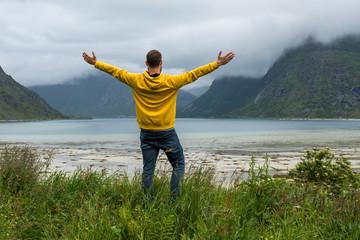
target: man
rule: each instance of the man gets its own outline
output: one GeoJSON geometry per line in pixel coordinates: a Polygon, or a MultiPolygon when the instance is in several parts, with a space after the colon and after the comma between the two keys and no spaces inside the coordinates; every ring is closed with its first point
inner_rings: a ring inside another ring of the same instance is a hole
{"type": "Polygon", "coordinates": [[[173,169],[170,185],[171,185],[171,196],[172,200],[178,199],[180,192],[180,183],[183,177],[185,168],[185,161],[182,147],[180,143],[174,127],[176,111],[176,99],[178,91],[180,88],[215,70],[220,66],[226,64],[234,58],[233,51],[221,57],[221,50],[217,61],[198,68],[180,75],[165,75],[161,73],[162,67],[162,56],[160,52],[156,50],[151,50],[146,56],[146,65],[149,69],[140,74],[130,73],[125,70],[97,61],[96,55],[92,51],[92,57],[85,53],[81,54],[86,62],[107,73],[118,79],[132,88],[134,98],[136,105],[137,122],[141,130],[140,136],[143,161],[142,185],[147,201],[152,202],[153,198],[153,176],[158,155],[160,149],[164,151],[173,169]]]}

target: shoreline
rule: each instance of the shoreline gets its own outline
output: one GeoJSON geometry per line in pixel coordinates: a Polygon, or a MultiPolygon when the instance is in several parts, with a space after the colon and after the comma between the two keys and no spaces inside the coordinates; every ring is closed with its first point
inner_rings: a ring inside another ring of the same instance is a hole
{"type": "MultiPolygon", "coordinates": [[[[349,146],[348,142],[338,141],[332,141],[332,144],[326,144],[322,146],[315,146],[292,143],[286,143],[273,142],[265,144],[251,143],[246,146],[235,141],[232,145],[227,140],[223,141],[216,140],[198,141],[195,140],[191,142],[186,141],[182,143],[185,157],[186,171],[193,166],[198,167],[209,167],[213,168],[217,179],[222,180],[228,180],[235,174],[245,180],[248,175],[249,165],[252,157],[255,157],[257,166],[262,166],[265,162],[266,155],[268,156],[269,170],[269,175],[286,175],[289,169],[293,169],[305,154],[307,149],[329,147],[330,151],[335,154],[335,157],[343,156],[350,160],[352,170],[357,173],[360,173],[360,144],[355,142],[349,146]]],[[[122,174],[129,176],[142,172],[142,154],[137,141],[133,139],[132,141],[106,142],[93,142],[89,143],[79,142],[72,142],[46,146],[42,145],[32,146],[41,150],[50,150],[53,154],[53,159],[49,167],[48,171],[62,171],[69,174],[79,168],[90,168],[96,171],[106,170],[110,172],[118,171],[122,174]]],[[[164,152],[160,151],[156,165],[156,170],[161,169],[171,174],[171,167],[164,152]]],[[[9,143],[19,145],[28,143],[17,142],[9,143]]]]}
{"type": "MultiPolygon", "coordinates": [[[[195,166],[212,166],[218,176],[227,178],[236,172],[246,175],[252,156],[256,158],[258,166],[264,164],[266,153],[271,167],[280,171],[272,171],[271,174],[286,174],[288,170],[294,168],[306,152],[306,150],[316,147],[320,149],[327,147],[337,156],[341,154],[350,160],[353,171],[360,172],[360,140],[358,131],[348,130],[338,130],[322,132],[309,130],[300,132],[292,131],[264,132],[249,132],[221,134],[193,133],[180,133],[179,137],[184,150],[186,167],[195,166]]],[[[54,154],[49,170],[59,170],[69,173],[78,168],[87,168],[91,166],[95,170],[107,169],[111,171],[119,171],[130,175],[138,171],[142,172],[142,157],[138,133],[111,136],[107,135],[94,138],[82,137],[75,139],[45,141],[45,139],[28,141],[22,137],[23,141],[14,141],[0,142],[0,146],[5,146],[6,144],[29,145],[40,150],[52,150],[54,154]]],[[[156,169],[171,169],[170,165],[167,161],[166,155],[160,152],[156,169]]]]}
{"type": "MultiPolygon", "coordinates": [[[[229,178],[235,173],[242,174],[247,176],[251,159],[254,155],[258,165],[263,165],[265,161],[265,156],[268,156],[271,171],[269,175],[282,175],[287,174],[288,170],[294,168],[306,152],[306,150],[313,148],[294,149],[288,148],[268,149],[259,149],[255,150],[241,148],[227,149],[223,149],[216,147],[211,150],[207,149],[195,148],[184,146],[184,151],[186,168],[193,166],[206,166],[213,167],[217,176],[221,178],[229,178]]],[[[130,176],[136,172],[142,171],[142,156],[141,151],[134,146],[127,146],[123,146],[118,149],[110,148],[107,146],[98,146],[95,148],[88,148],[84,147],[68,147],[58,148],[54,150],[55,155],[49,170],[60,170],[69,173],[78,168],[87,168],[92,167],[93,170],[101,170],[106,169],[110,171],[119,171],[130,176]]],[[[342,155],[350,160],[353,171],[360,172],[360,146],[348,148],[344,147],[338,148],[330,147],[330,151],[334,153],[336,157],[342,155]]],[[[164,153],[160,151],[157,163],[156,169],[165,169],[170,172],[171,168],[164,153]]]]}
{"type": "MultiPolygon", "coordinates": [[[[239,117],[217,118],[201,118],[196,117],[192,118],[190,117],[186,118],[182,117],[176,117],[176,119],[204,119],[215,120],[213,119],[225,120],[227,119],[232,120],[236,119],[237,120],[264,120],[285,121],[360,121],[360,118],[247,118],[239,117]]],[[[66,118],[46,119],[0,119],[0,123],[17,122],[34,122],[43,121],[64,120],[86,120],[107,119],[135,119],[136,121],[136,116],[129,116],[106,118],[81,117],[77,117],[67,116],[66,118]]]]}

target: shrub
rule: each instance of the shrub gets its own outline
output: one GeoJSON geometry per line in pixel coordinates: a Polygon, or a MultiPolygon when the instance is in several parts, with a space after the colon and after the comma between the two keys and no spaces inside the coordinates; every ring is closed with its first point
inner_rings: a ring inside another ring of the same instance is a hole
{"type": "Polygon", "coordinates": [[[348,186],[350,184],[358,186],[359,180],[351,170],[350,163],[348,159],[342,156],[336,158],[334,153],[330,152],[329,148],[325,148],[321,150],[315,147],[314,146],[313,150],[307,150],[303,158],[301,158],[301,162],[296,165],[295,169],[291,169],[289,172],[289,175],[296,180],[303,182],[313,182],[319,185],[327,186],[334,190],[338,189],[344,186],[348,186]]]}
{"type": "Polygon", "coordinates": [[[52,154],[47,152],[47,155],[42,154],[35,148],[26,145],[24,146],[15,146],[11,147],[7,146],[0,152],[0,178],[2,183],[4,187],[15,193],[29,186],[35,185],[38,181],[42,172],[48,168],[52,159],[52,154]]]}

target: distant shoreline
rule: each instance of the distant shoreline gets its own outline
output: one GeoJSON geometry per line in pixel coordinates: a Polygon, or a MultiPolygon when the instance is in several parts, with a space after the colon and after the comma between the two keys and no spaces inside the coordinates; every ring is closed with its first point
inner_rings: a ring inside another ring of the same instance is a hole
{"type": "Polygon", "coordinates": [[[67,117],[69,118],[65,118],[47,119],[20,119],[2,120],[0,118],[0,123],[17,122],[31,122],[48,121],[66,120],[91,120],[95,118],[87,117],[67,117]]]}
{"type": "MultiPolygon", "coordinates": [[[[230,118],[232,117],[226,118],[194,118],[177,117],[176,119],[218,119],[222,120],[227,119],[232,120],[230,119],[243,120],[265,120],[284,121],[360,121],[360,118],[230,118]]],[[[97,118],[89,117],[71,117],[67,118],[47,119],[18,119],[4,120],[0,119],[0,123],[15,122],[29,122],[46,121],[67,120],[83,120],[104,119],[126,119],[131,118],[136,119],[135,115],[134,117],[95,117],[97,118]]]]}
{"type": "MultiPolygon", "coordinates": [[[[237,117],[233,117],[223,118],[219,117],[217,118],[214,117],[210,118],[201,118],[204,119],[229,119],[248,120],[272,120],[283,121],[281,120],[288,121],[329,121],[360,121],[360,118],[255,118],[237,117]]],[[[195,117],[194,119],[196,119],[195,117]]],[[[200,117],[199,119],[201,119],[200,117]]]]}

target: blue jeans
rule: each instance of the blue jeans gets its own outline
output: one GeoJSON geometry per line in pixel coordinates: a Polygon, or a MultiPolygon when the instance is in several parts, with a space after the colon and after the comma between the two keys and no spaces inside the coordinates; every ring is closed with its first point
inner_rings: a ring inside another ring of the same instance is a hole
{"type": "Polygon", "coordinates": [[[170,184],[170,190],[172,201],[178,198],[180,194],[180,183],[183,177],[185,169],[185,161],[182,147],[179,140],[174,128],[167,130],[141,130],[140,136],[143,159],[142,187],[146,197],[147,197],[146,201],[151,202],[153,201],[153,177],[156,163],[159,152],[160,149],[164,151],[173,169],[170,184]]]}

